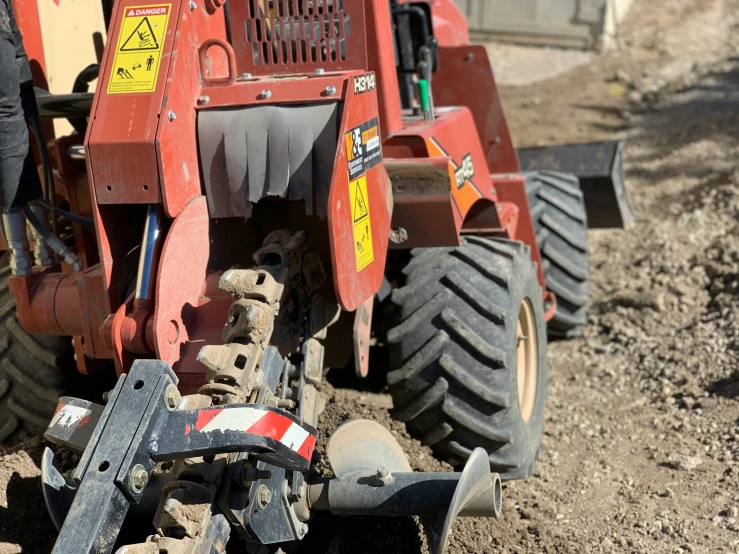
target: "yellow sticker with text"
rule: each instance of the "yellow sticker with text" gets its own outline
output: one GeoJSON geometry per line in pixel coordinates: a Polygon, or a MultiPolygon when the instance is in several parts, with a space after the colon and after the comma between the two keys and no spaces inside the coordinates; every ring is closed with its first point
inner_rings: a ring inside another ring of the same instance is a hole
{"type": "Polygon", "coordinates": [[[153,92],[155,90],[161,62],[163,45],[165,38],[172,4],[158,4],[156,5],[133,6],[124,8],[124,13],[107,91],[109,94],[153,92]]]}
{"type": "Polygon", "coordinates": [[[368,201],[366,176],[363,176],[349,184],[350,194],[350,204],[352,207],[353,233],[355,253],[358,272],[374,261],[373,247],[370,218],[370,211],[368,201]]]}

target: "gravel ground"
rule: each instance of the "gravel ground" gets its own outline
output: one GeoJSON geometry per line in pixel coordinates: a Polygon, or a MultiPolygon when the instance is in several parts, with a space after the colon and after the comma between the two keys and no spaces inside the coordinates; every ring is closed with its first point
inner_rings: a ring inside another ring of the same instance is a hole
{"type": "MultiPolygon", "coordinates": [[[[453,554],[534,552],[739,553],[739,295],[739,48],[737,42],[738,0],[638,0],[622,26],[624,51],[599,57],[549,80],[501,89],[516,143],[530,145],[621,137],[627,139],[626,168],[630,198],[639,218],[629,230],[591,232],[592,279],[590,324],[583,338],[549,345],[550,391],[546,434],[536,474],[527,481],[506,484],[502,519],[458,521],[448,551],[453,554]]],[[[35,441],[0,458],[0,552],[47,552],[54,536],[40,497],[38,462],[41,442],[35,441]]],[[[413,519],[317,518],[302,551],[351,554],[428,552],[419,522],[413,519]]],[[[449,469],[389,417],[390,398],[380,387],[363,392],[327,387],[331,397],[320,425],[326,435],[344,420],[365,416],[385,424],[398,438],[417,471],[441,471],[449,469]]]]}

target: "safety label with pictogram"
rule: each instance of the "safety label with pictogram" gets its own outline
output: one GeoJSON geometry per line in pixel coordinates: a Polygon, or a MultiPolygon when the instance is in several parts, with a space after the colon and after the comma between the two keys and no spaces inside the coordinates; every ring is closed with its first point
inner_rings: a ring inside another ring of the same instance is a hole
{"type": "Polygon", "coordinates": [[[171,4],[160,4],[156,5],[134,6],[125,7],[116,48],[114,61],[107,90],[109,94],[118,93],[132,93],[153,92],[156,87],[161,62],[163,45],[166,35],[171,8],[171,4]]]}
{"type": "Polygon", "coordinates": [[[358,179],[349,183],[350,195],[350,202],[352,214],[354,247],[358,272],[374,261],[370,216],[370,210],[368,202],[366,175],[358,179]]]}
{"type": "Polygon", "coordinates": [[[378,117],[367,121],[345,133],[345,140],[347,152],[347,159],[349,175],[350,180],[355,179],[370,169],[381,163],[382,159],[382,154],[379,134],[378,117]]]}

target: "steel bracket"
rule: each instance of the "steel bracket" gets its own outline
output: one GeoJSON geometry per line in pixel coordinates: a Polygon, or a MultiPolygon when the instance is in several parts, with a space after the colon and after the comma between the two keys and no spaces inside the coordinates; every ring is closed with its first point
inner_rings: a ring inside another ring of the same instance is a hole
{"type": "Polygon", "coordinates": [[[59,482],[48,488],[47,504],[56,504],[60,497],[74,498],[53,550],[55,554],[103,553],[111,551],[126,514],[131,506],[140,502],[156,462],[234,452],[247,452],[257,460],[290,471],[305,471],[309,469],[317,434],[316,429],[285,410],[257,404],[237,404],[188,410],[171,408],[166,395],[177,382],[177,377],[167,363],[155,360],[138,360],[133,365],[130,374],[121,376],[105,408],[65,398],[45,435],[52,442],[77,450],[84,446],[82,458],[72,477],[79,485],[76,491],[70,491],[71,483],[59,482]],[[94,427],[86,445],[80,431],[94,427]]]}

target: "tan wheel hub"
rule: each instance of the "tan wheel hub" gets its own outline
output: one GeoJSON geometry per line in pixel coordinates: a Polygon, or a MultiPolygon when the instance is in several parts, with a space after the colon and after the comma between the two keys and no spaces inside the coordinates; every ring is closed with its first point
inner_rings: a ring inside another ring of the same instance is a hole
{"type": "Polygon", "coordinates": [[[517,370],[518,398],[522,417],[525,422],[529,421],[535,408],[538,374],[538,340],[533,308],[529,299],[524,299],[520,307],[517,328],[517,370]]]}

